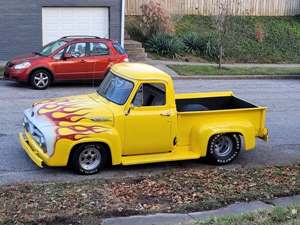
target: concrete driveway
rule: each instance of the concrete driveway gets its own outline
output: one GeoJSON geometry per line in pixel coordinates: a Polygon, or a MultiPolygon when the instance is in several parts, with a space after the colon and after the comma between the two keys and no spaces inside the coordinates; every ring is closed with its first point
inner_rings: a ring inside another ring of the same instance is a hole
{"type": "MultiPolygon", "coordinates": [[[[18,143],[17,134],[21,129],[22,119],[22,111],[26,108],[30,107],[33,102],[43,98],[48,98],[87,93],[95,91],[91,84],[58,84],[44,91],[35,91],[14,82],[0,81],[0,107],[1,111],[0,118],[0,184],[8,184],[21,182],[44,181],[56,181],[83,180],[94,178],[103,178],[135,176],[152,173],[159,173],[164,170],[175,168],[182,169],[186,167],[196,167],[203,168],[209,166],[199,161],[188,161],[124,167],[120,166],[106,169],[104,172],[93,176],[85,177],[76,175],[64,168],[52,168],[40,169],[35,166],[23,151],[18,143]]],[[[259,105],[265,105],[270,108],[267,117],[267,125],[270,129],[271,138],[268,144],[258,140],[256,151],[247,152],[243,152],[235,162],[228,166],[263,166],[272,164],[279,165],[300,163],[300,81],[288,80],[207,80],[203,81],[199,80],[176,80],[175,84],[177,92],[192,92],[232,90],[240,97],[259,105]]]]}

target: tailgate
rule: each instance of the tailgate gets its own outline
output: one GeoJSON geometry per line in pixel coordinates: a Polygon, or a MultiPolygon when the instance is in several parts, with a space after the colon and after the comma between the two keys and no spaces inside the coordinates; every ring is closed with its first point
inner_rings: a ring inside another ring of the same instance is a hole
{"type": "Polygon", "coordinates": [[[263,140],[266,141],[267,141],[269,137],[268,136],[269,131],[268,130],[265,126],[266,122],[266,113],[267,109],[265,108],[260,108],[261,113],[260,128],[258,132],[258,137],[263,140]]]}

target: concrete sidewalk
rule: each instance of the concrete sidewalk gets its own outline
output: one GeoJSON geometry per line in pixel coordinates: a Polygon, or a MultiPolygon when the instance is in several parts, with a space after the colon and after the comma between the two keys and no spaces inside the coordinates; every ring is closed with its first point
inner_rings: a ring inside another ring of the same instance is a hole
{"type": "Polygon", "coordinates": [[[102,221],[102,225],[170,225],[187,224],[199,221],[204,221],[212,217],[220,217],[232,215],[238,215],[253,212],[260,210],[269,209],[275,207],[283,207],[291,205],[300,205],[300,195],[290,197],[284,197],[271,200],[267,202],[257,201],[240,203],[236,203],[225,207],[220,209],[207,211],[189,213],[181,214],[160,214],[141,216],[122,217],[106,219],[102,221]]]}

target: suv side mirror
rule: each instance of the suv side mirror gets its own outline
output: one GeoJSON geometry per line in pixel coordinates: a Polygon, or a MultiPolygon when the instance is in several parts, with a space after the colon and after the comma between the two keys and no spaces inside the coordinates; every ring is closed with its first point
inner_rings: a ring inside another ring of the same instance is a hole
{"type": "Polygon", "coordinates": [[[63,58],[64,59],[69,59],[74,57],[72,54],[68,53],[64,53],[63,58]]]}

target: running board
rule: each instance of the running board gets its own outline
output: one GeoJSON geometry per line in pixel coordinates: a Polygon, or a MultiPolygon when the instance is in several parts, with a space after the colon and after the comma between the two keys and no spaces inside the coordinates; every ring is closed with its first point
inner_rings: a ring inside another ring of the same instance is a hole
{"type": "Polygon", "coordinates": [[[184,148],[177,148],[177,149],[171,152],[166,153],[148,154],[143,155],[125,156],[122,157],[122,165],[130,165],[143,164],[154,163],[170,161],[191,160],[192,159],[199,159],[200,157],[199,153],[197,153],[187,150],[182,149],[184,148]]]}

